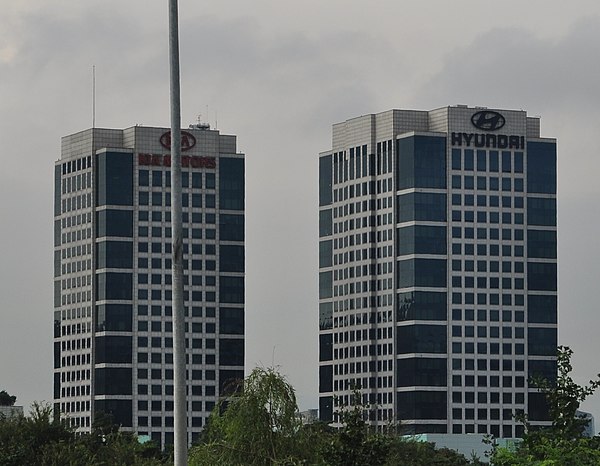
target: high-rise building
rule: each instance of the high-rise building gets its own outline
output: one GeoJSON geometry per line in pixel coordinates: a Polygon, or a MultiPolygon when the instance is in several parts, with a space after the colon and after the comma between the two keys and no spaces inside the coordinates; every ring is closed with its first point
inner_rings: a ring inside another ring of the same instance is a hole
{"type": "MultiPolygon", "coordinates": [[[[62,156],[55,164],[54,317],[54,409],[81,431],[89,431],[99,413],[109,414],[124,429],[148,436],[163,445],[173,443],[173,363],[170,186],[170,130],[163,128],[135,126],[127,129],[90,129],[62,138],[62,156]]],[[[221,134],[205,125],[196,125],[182,132],[182,185],[187,365],[187,378],[189,442],[196,438],[219,397],[244,375],[244,242],[245,180],[244,155],[237,152],[235,136],[221,134]]]]}
{"type": "Polygon", "coordinates": [[[540,137],[540,118],[527,116],[526,111],[496,110],[458,105],[429,111],[395,110],[357,117],[333,126],[332,149],[320,154],[320,227],[319,282],[320,324],[319,383],[321,419],[335,421],[338,406],[352,402],[353,389],[362,393],[362,402],[370,407],[369,420],[378,427],[399,420],[409,433],[485,433],[507,438],[521,435],[522,428],[513,415],[523,411],[535,425],[546,422],[544,396],[528,381],[533,374],[553,378],[556,373],[557,321],[556,150],[556,139],[540,137]]]}

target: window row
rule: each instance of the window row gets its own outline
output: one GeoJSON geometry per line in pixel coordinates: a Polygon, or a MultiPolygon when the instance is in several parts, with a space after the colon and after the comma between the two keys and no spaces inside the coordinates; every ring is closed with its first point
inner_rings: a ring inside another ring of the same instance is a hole
{"type": "Polygon", "coordinates": [[[72,173],[89,168],[91,168],[92,164],[91,156],[87,156],[82,158],[65,162],[62,165],[62,171],[63,175],[72,173]]]}
{"type": "Polygon", "coordinates": [[[470,342],[452,342],[451,346],[453,354],[460,354],[464,352],[466,354],[482,354],[525,355],[525,345],[521,343],[504,343],[470,342]],[[501,348],[503,352],[499,352],[501,348]]]}
{"type": "Polygon", "coordinates": [[[492,150],[488,151],[482,150],[465,149],[461,151],[460,149],[452,149],[451,166],[453,170],[500,172],[500,168],[503,173],[523,173],[524,163],[524,159],[523,152],[500,151],[492,150]]]}
{"type": "Polygon", "coordinates": [[[453,189],[478,190],[485,190],[496,191],[511,192],[514,187],[514,191],[519,193],[524,191],[524,182],[523,178],[505,178],[467,175],[463,176],[459,175],[452,175],[451,180],[451,186],[453,189]]]}
{"type": "MultiPolygon", "coordinates": [[[[139,222],[171,222],[171,212],[167,211],[155,210],[151,211],[145,210],[140,210],[138,213],[138,218],[139,222]]],[[[191,223],[200,224],[203,220],[203,214],[200,212],[191,212],[191,223]]],[[[216,215],[213,213],[206,213],[204,216],[204,222],[208,224],[216,224],[216,215]]],[[[182,221],[184,224],[190,222],[190,212],[182,212],[182,221]]]]}
{"type": "Polygon", "coordinates": [[[474,338],[475,336],[478,338],[499,338],[508,339],[513,338],[520,339],[524,339],[524,327],[519,327],[505,326],[501,327],[497,326],[468,326],[452,325],[452,337],[461,337],[474,338]]]}
{"type": "MultiPolygon", "coordinates": [[[[172,238],[172,232],[171,227],[165,227],[155,226],[151,227],[145,226],[138,226],[138,237],[146,237],[151,236],[154,238],[158,238],[163,237],[163,231],[165,238],[172,238]]],[[[182,238],[203,239],[203,229],[199,228],[184,228],[182,231],[182,238]]],[[[216,239],[216,228],[208,228],[204,230],[204,239],[216,239]]]]}
{"type": "MultiPolygon", "coordinates": [[[[208,173],[181,171],[182,187],[186,188],[190,187],[195,188],[202,188],[203,186],[207,189],[216,189],[216,182],[215,173],[208,173]],[[203,184],[203,174],[205,178],[203,184]]],[[[150,170],[141,169],[138,173],[139,186],[166,187],[171,187],[171,172],[168,170],[165,171],[157,170],[148,171],[150,170]]]]}
{"type": "Polygon", "coordinates": [[[497,289],[501,288],[505,290],[510,289],[524,290],[524,278],[515,278],[514,280],[510,277],[504,277],[500,279],[499,277],[485,277],[480,276],[476,277],[462,276],[452,276],[452,288],[476,288],[480,289],[484,288],[497,289]]]}
{"type": "MultiPolygon", "coordinates": [[[[480,194],[482,195],[466,194],[452,194],[451,198],[453,206],[459,206],[463,205],[465,206],[492,207],[513,208],[524,209],[524,198],[520,196],[507,196],[489,195],[480,194]]],[[[519,214],[515,214],[516,218],[519,214]]]]}
{"type": "MultiPolygon", "coordinates": [[[[212,194],[191,193],[182,193],[182,205],[184,208],[189,207],[195,207],[199,208],[203,207],[216,209],[216,196],[212,194]]],[[[140,206],[148,205],[157,206],[171,206],[171,192],[157,192],[139,191],[138,202],[140,206]]]]}
{"type": "Polygon", "coordinates": [[[452,304],[475,304],[475,298],[477,298],[477,305],[500,305],[500,301],[503,306],[524,306],[524,295],[520,294],[508,294],[506,293],[501,295],[497,293],[490,293],[489,295],[486,293],[471,293],[467,292],[463,293],[459,292],[452,292],[452,304]]]}

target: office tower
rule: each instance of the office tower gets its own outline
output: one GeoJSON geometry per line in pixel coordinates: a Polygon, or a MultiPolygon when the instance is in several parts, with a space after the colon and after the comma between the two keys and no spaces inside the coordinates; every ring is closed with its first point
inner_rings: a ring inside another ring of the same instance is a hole
{"type": "Polygon", "coordinates": [[[458,105],[429,111],[395,110],[359,117],[333,125],[332,149],[319,155],[319,211],[320,217],[319,290],[320,322],[319,383],[321,420],[335,420],[338,406],[351,403],[353,389],[359,389],[364,405],[370,405],[369,420],[378,427],[399,420],[407,433],[485,433],[507,438],[521,435],[522,428],[512,415],[525,411],[534,425],[545,423],[544,398],[528,380],[532,374],[552,378],[556,372],[557,323],[556,140],[540,137],[540,120],[521,111],[474,108],[458,105]]]}
{"type": "MultiPolygon", "coordinates": [[[[62,156],[55,164],[54,320],[54,408],[81,431],[89,431],[95,419],[107,413],[124,429],[149,437],[164,445],[173,443],[173,363],[170,189],[170,130],[163,128],[135,126],[124,130],[93,128],[62,138],[62,156]]],[[[182,185],[187,365],[188,421],[190,442],[197,437],[218,398],[244,376],[244,155],[237,152],[235,136],[221,134],[205,125],[196,125],[182,132],[182,185]]]]}

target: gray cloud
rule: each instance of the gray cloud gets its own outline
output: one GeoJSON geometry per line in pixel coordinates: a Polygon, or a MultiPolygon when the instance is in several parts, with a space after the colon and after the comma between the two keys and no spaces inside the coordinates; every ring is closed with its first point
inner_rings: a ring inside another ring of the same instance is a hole
{"type": "MultiPolygon", "coordinates": [[[[598,320],[598,312],[593,291],[600,277],[599,254],[600,220],[597,206],[600,189],[597,179],[600,163],[594,142],[600,117],[600,110],[597,105],[599,95],[600,65],[594,58],[600,46],[600,17],[591,17],[575,22],[563,37],[540,38],[522,29],[495,29],[480,35],[468,46],[452,51],[438,73],[425,83],[416,98],[439,106],[449,102],[504,108],[523,108],[531,114],[541,114],[542,137],[557,137],[559,146],[558,178],[559,188],[558,212],[559,232],[559,269],[560,343],[575,349],[575,375],[581,383],[598,371],[597,357],[598,347],[595,331],[598,320]]],[[[595,396],[583,406],[595,413],[600,412],[600,396],[595,396]]]]}
{"type": "MultiPolygon", "coordinates": [[[[530,113],[542,115],[542,133],[560,139],[560,243],[561,341],[575,347],[578,373],[597,372],[593,330],[597,325],[593,291],[598,275],[596,239],[600,230],[594,211],[599,186],[594,177],[600,167],[588,141],[595,133],[600,66],[593,58],[600,45],[599,20],[593,16],[573,24],[565,33],[539,33],[543,25],[509,22],[505,13],[493,22],[480,2],[467,2],[471,10],[447,22],[457,6],[444,1],[410,6],[388,1],[377,2],[377,8],[340,0],[321,7],[315,2],[286,5],[276,2],[210,4],[202,7],[186,3],[180,4],[182,73],[183,122],[195,122],[198,112],[212,123],[217,110],[222,131],[237,134],[240,149],[247,153],[247,365],[278,363],[296,387],[303,408],[317,406],[317,192],[317,153],[329,147],[331,124],[361,114],[398,107],[426,109],[456,103],[527,109],[530,113]]],[[[50,3],[24,0],[9,7],[0,19],[0,135],[6,154],[0,174],[1,255],[0,282],[0,344],[2,383],[24,402],[51,398],[52,163],[60,153],[60,136],[91,126],[91,66],[97,65],[97,125],[122,128],[133,124],[168,125],[167,23],[165,5],[140,0],[76,2],[65,0],[50,3]]],[[[547,23],[565,24],[579,14],[570,7],[562,13],[549,7],[547,23]]],[[[518,18],[539,13],[535,5],[507,1],[505,8],[520,8],[518,18]]],[[[591,2],[585,11],[600,12],[591,2]]],[[[600,403],[592,406],[600,414],[600,403]]]]}

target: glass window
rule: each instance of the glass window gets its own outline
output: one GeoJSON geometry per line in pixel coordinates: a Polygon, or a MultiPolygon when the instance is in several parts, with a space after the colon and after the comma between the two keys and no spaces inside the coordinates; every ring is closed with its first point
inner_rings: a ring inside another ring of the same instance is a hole
{"type": "Polygon", "coordinates": [[[474,169],[474,153],[472,149],[465,149],[464,152],[464,170],[471,171],[475,170],[474,169]]]}
{"type": "MultiPolygon", "coordinates": [[[[220,188],[219,193],[221,209],[228,210],[244,210],[245,198],[244,159],[222,157],[220,160],[220,167],[219,176],[220,188]]],[[[323,201],[327,200],[331,204],[331,189],[323,201]]],[[[326,184],[328,179],[325,175],[321,173],[320,177],[326,184]]],[[[331,163],[329,163],[328,173],[331,174],[331,163]]],[[[207,178],[207,188],[209,182],[207,178]]],[[[331,162],[331,156],[328,161],[331,162]]]]}
{"type": "Polygon", "coordinates": [[[460,170],[461,168],[461,153],[460,149],[452,149],[452,169],[455,170],[460,170]]]}
{"type": "Polygon", "coordinates": [[[511,159],[511,152],[507,151],[502,151],[502,171],[505,173],[510,173],[512,168],[511,159]]]}
{"type": "Polygon", "coordinates": [[[498,172],[499,170],[499,162],[498,151],[493,150],[489,152],[489,171],[494,172],[498,172]]]}
{"type": "Polygon", "coordinates": [[[484,171],[486,170],[486,166],[487,156],[486,151],[482,150],[477,150],[477,170],[480,171],[484,171]]]}

